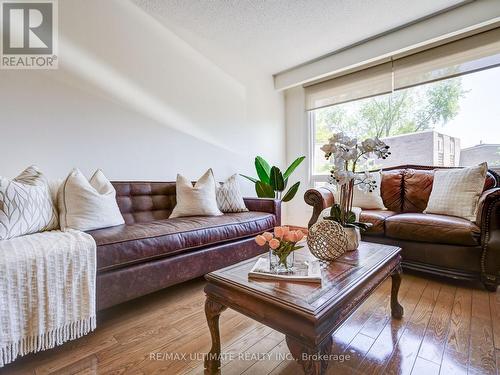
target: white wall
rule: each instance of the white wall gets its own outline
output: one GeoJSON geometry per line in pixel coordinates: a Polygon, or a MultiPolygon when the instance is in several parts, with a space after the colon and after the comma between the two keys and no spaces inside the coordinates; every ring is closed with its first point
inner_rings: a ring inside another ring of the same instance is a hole
{"type": "Polygon", "coordinates": [[[312,213],[312,207],[306,204],[303,197],[305,192],[310,186],[309,175],[309,171],[312,161],[309,157],[309,132],[307,118],[307,114],[305,110],[305,101],[304,90],[302,86],[298,86],[285,91],[285,111],[286,133],[286,153],[287,163],[291,163],[295,158],[301,155],[306,155],[306,160],[297,169],[292,176],[290,182],[301,181],[300,188],[295,198],[287,204],[287,223],[293,225],[302,226],[306,227],[312,213]]]}
{"type": "MultiPolygon", "coordinates": [[[[49,177],[64,177],[74,165],[88,175],[99,166],[113,180],[174,180],[177,171],[194,180],[211,166],[221,180],[234,172],[253,173],[253,157],[258,154],[281,166],[285,161],[283,94],[275,92],[272,77],[254,71],[248,66],[232,66],[229,74],[167,29],[155,19],[128,1],[112,0],[59,0],[59,69],[54,71],[0,71],[0,139],[2,151],[0,159],[0,176],[14,176],[29,164],[37,163],[49,177]]],[[[251,183],[242,182],[246,194],[254,193],[251,183]]]]}

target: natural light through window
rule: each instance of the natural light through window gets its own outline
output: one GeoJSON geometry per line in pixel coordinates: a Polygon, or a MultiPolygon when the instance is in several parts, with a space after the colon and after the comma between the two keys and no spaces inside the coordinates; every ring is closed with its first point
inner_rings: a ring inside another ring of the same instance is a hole
{"type": "Polygon", "coordinates": [[[341,131],[360,138],[377,136],[391,146],[392,156],[385,160],[378,160],[373,168],[380,168],[408,164],[447,166],[463,166],[474,165],[486,160],[490,167],[500,167],[500,111],[499,98],[500,66],[465,75],[400,90],[391,93],[321,108],[310,112],[310,119],[314,148],[313,172],[320,180],[329,173],[330,168],[320,148],[332,133],[341,131]]]}

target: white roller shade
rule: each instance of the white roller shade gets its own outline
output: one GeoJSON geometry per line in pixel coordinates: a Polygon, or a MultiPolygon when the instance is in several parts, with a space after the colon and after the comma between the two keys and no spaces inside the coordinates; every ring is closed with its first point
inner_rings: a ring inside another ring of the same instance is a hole
{"type": "Polygon", "coordinates": [[[372,67],[305,87],[306,103],[306,110],[311,110],[360,99],[392,92],[392,91],[465,74],[500,65],[500,28],[497,28],[404,57],[372,67]]]}
{"type": "Polygon", "coordinates": [[[359,99],[391,92],[392,88],[392,80],[391,63],[385,63],[367,69],[333,79],[313,85],[305,87],[306,103],[306,110],[311,110],[359,99]]]}
{"type": "Polygon", "coordinates": [[[495,66],[500,64],[500,29],[496,29],[485,32],[437,47],[415,54],[394,61],[394,88],[395,90],[469,73],[490,67],[495,66]]]}

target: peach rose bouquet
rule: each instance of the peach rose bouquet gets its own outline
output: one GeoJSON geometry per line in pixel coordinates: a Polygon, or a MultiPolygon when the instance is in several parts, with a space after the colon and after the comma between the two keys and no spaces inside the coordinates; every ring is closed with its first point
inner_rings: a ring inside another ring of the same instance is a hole
{"type": "Polygon", "coordinates": [[[292,266],[291,262],[289,261],[289,257],[292,252],[303,247],[295,245],[304,238],[304,233],[300,230],[290,230],[290,228],[285,226],[279,226],[274,228],[274,233],[269,232],[265,232],[261,235],[256,236],[255,241],[260,246],[268,246],[270,253],[270,264],[272,269],[277,272],[289,272],[292,266]],[[273,255],[277,261],[273,261],[273,255]]]}

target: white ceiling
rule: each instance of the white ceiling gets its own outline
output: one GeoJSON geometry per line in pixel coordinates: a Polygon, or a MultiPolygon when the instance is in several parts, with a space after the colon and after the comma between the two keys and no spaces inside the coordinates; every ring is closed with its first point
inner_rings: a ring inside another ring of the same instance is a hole
{"type": "Polygon", "coordinates": [[[221,64],[245,62],[268,74],[274,74],[372,36],[465,1],[461,0],[131,0],[136,4],[155,17],[169,29],[208,57],[221,64]]]}

